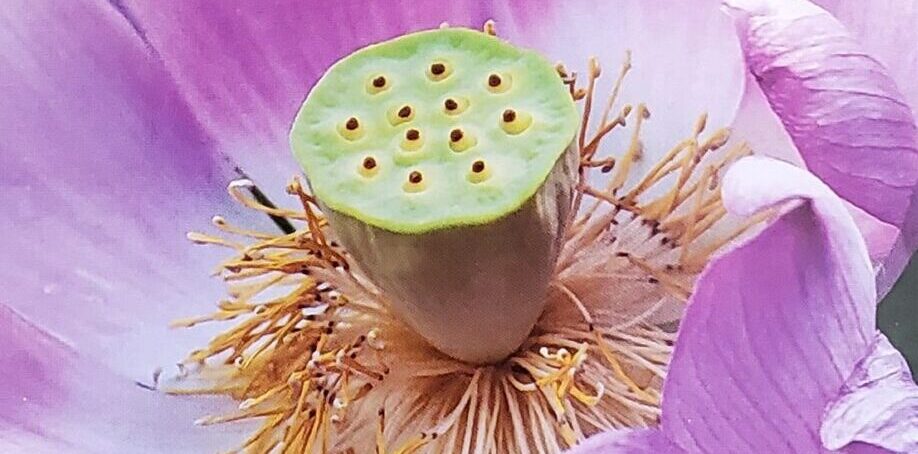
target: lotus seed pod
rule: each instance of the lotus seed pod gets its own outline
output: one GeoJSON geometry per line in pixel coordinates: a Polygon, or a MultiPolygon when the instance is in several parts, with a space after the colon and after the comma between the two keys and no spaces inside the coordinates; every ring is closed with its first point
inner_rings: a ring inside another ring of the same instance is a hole
{"type": "Polygon", "coordinates": [[[314,87],[299,112],[291,134],[292,148],[333,231],[362,271],[381,289],[393,313],[438,349],[460,360],[482,364],[502,359],[519,347],[541,314],[569,216],[578,156],[572,143],[580,121],[572,99],[551,64],[536,53],[520,49],[488,34],[466,29],[448,28],[410,34],[359,50],[334,64],[314,87]]]}

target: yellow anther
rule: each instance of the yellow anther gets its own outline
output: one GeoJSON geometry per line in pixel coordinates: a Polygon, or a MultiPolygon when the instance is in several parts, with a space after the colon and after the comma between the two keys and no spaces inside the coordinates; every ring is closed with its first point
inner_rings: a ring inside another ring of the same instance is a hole
{"type": "Polygon", "coordinates": [[[483,32],[491,36],[495,36],[497,35],[495,22],[493,19],[489,19],[484,23],[483,28],[483,32]]]}

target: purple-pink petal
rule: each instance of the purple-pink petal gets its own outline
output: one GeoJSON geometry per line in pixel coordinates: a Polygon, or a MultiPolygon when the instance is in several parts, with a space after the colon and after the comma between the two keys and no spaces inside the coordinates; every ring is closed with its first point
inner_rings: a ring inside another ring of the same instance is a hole
{"type": "Polygon", "coordinates": [[[742,216],[790,201],[783,214],[755,238],[718,258],[702,273],[685,315],[664,389],[662,427],[675,443],[690,452],[823,452],[818,432],[825,407],[836,396],[846,377],[865,353],[873,337],[875,288],[865,245],[843,204],[825,185],[804,170],[783,162],[764,158],[747,158],[737,163],[725,177],[723,195],[728,210],[742,216]]]}
{"type": "Polygon", "coordinates": [[[914,116],[908,104],[884,66],[867,53],[836,19],[820,8],[803,0],[727,0],[729,8],[735,16],[749,71],[753,74],[771,106],[782,122],[807,166],[842,197],[881,221],[902,230],[901,246],[906,252],[895,251],[883,264],[881,282],[888,282],[900,273],[918,238],[918,204],[914,203],[918,178],[918,146],[914,116]]]}
{"type": "Polygon", "coordinates": [[[879,0],[861,1],[839,0],[815,0],[815,3],[829,11],[842,23],[870,54],[878,59],[889,71],[898,84],[899,88],[914,110],[918,103],[918,86],[914,79],[918,66],[918,46],[914,45],[918,40],[918,0],[879,0]]]}
{"type": "Polygon", "coordinates": [[[725,453],[768,452],[818,453],[840,448],[849,453],[882,453],[907,447],[914,436],[914,387],[900,357],[887,343],[875,342],[875,285],[866,245],[843,201],[813,174],[791,164],[770,158],[752,157],[737,162],[724,177],[723,200],[730,213],[747,216],[768,208],[776,211],[778,217],[754,237],[715,258],[702,273],[683,319],[664,387],[660,428],[605,433],[585,442],[572,452],[641,453],[649,443],[657,452],[725,453]],[[868,400],[882,406],[866,412],[860,406],[868,400]],[[892,428],[899,429],[894,437],[880,437],[892,428]]]}
{"type": "Polygon", "coordinates": [[[79,353],[69,344],[40,330],[10,310],[0,306],[0,387],[0,453],[25,452],[43,454],[66,452],[83,453],[131,452],[141,454],[214,452],[231,448],[240,441],[246,426],[226,426],[211,428],[197,427],[192,423],[201,416],[219,409],[227,410],[227,403],[209,399],[180,399],[145,389],[110,372],[107,367],[79,353]]]}
{"type": "Polygon", "coordinates": [[[830,449],[841,449],[852,443],[868,443],[882,447],[894,452],[907,453],[918,452],[918,389],[901,354],[892,346],[884,335],[878,333],[870,354],[859,362],[857,367],[845,383],[841,396],[828,407],[820,433],[825,446],[830,449]]]}
{"type": "MultiPolygon", "coordinates": [[[[693,0],[668,2],[664,7],[658,2],[638,0],[597,1],[593,0],[570,0],[558,2],[530,2],[515,9],[529,12],[533,18],[527,24],[514,26],[515,13],[506,26],[510,41],[537,49],[553,60],[562,61],[585,81],[587,59],[592,55],[598,58],[603,72],[597,86],[597,104],[604,103],[617,77],[626,52],[631,50],[633,66],[622,87],[619,103],[646,103],[653,116],[644,126],[642,139],[646,156],[638,165],[650,167],[674,145],[689,135],[699,115],[707,112],[709,128],[728,126],[735,114],[743,92],[744,71],[741,53],[730,18],[722,13],[719,0],[693,0]]],[[[609,153],[618,154],[627,146],[629,134],[611,134],[603,143],[609,153]]],[[[498,28],[503,25],[498,17],[498,28]]]]}
{"type": "Polygon", "coordinates": [[[590,438],[567,451],[567,454],[686,454],[686,452],[668,440],[662,431],[656,428],[645,428],[647,429],[621,430],[607,432],[590,438]]]}
{"type": "Polygon", "coordinates": [[[209,310],[225,290],[220,282],[205,277],[225,252],[192,247],[183,237],[188,230],[205,227],[213,214],[227,214],[230,201],[224,187],[233,175],[231,166],[220,154],[209,135],[203,131],[158,59],[119,12],[103,1],[89,4],[48,0],[13,0],[0,2],[0,169],[0,246],[0,279],[8,284],[0,296],[0,304],[11,307],[42,328],[72,344],[80,352],[130,375],[147,377],[155,365],[171,364],[207,335],[206,330],[187,333],[167,329],[172,318],[209,310]]]}

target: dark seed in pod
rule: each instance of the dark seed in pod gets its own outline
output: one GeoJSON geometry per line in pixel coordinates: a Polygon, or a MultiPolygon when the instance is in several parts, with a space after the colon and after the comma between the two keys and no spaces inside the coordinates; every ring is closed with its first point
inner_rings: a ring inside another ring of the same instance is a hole
{"type": "Polygon", "coordinates": [[[430,70],[433,75],[440,75],[444,73],[446,69],[444,65],[441,63],[435,63],[431,65],[430,70]]]}
{"type": "Polygon", "coordinates": [[[368,170],[375,168],[377,164],[374,158],[370,157],[366,157],[363,162],[363,167],[368,170]]]}
{"type": "Polygon", "coordinates": [[[445,100],[444,105],[446,109],[451,111],[456,109],[458,108],[458,104],[457,103],[454,99],[450,98],[445,100]]]}
{"type": "Polygon", "coordinates": [[[354,117],[350,117],[347,121],[345,125],[346,129],[351,131],[355,130],[359,127],[359,123],[357,119],[354,117]]]}
{"type": "Polygon", "coordinates": [[[503,121],[507,123],[509,123],[513,122],[516,118],[516,113],[513,109],[508,109],[503,112],[502,117],[503,121]]]}
{"type": "Polygon", "coordinates": [[[385,86],[386,82],[386,79],[382,76],[377,76],[372,82],[373,86],[377,88],[381,88],[385,86]]]}
{"type": "Polygon", "coordinates": [[[421,182],[423,178],[421,173],[417,171],[412,171],[409,176],[409,182],[414,183],[412,184],[417,184],[421,182]]]}
{"type": "Polygon", "coordinates": [[[463,137],[463,132],[459,129],[455,129],[450,132],[450,140],[453,142],[459,142],[463,137]]]}
{"type": "Polygon", "coordinates": [[[483,171],[485,167],[485,165],[483,161],[479,160],[473,163],[472,167],[472,171],[475,173],[479,173],[483,171]]]}
{"type": "Polygon", "coordinates": [[[496,74],[491,74],[488,79],[488,83],[490,87],[499,87],[502,81],[500,76],[496,74]]]}
{"type": "Polygon", "coordinates": [[[418,130],[414,129],[410,129],[406,131],[406,136],[405,134],[406,139],[411,141],[418,140],[420,136],[420,132],[418,130]]]}

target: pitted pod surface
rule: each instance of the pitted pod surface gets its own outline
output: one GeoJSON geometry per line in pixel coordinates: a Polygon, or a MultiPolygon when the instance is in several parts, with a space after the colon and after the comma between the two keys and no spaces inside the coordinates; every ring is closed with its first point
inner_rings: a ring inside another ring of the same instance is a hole
{"type": "Polygon", "coordinates": [[[337,62],[315,86],[297,116],[290,138],[294,153],[306,173],[315,195],[328,207],[379,228],[400,233],[419,233],[456,226],[485,224],[517,210],[535,194],[576,133],[579,117],[570,95],[551,63],[532,51],[522,50],[488,34],[459,27],[418,32],[364,48],[337,62]]]}

